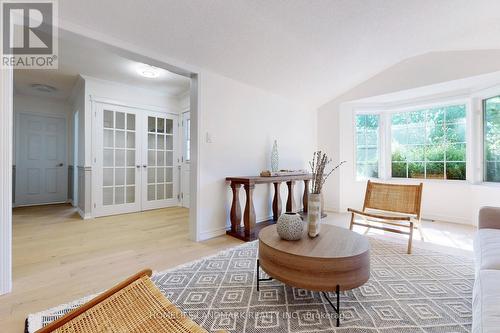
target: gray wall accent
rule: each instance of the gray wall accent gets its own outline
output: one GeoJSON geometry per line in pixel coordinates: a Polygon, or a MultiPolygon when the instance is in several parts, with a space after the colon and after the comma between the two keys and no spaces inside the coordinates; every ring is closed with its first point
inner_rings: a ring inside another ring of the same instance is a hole
{"type": "Polygon", "coordinates": [[[73,165],[69,165],[68,168],[68,201],[69,199],[72,203],[73,201],[73,193],[74,195],[73,187],[74,181],[73,183],[74,177],[74,169],[73,165]]]}
{"type": "Polygon", "coordinates": [[[78,166],[78,205],[79,211],[83,218],[91,218],[91,176],[92,172],[91,167],[78,166]]]}

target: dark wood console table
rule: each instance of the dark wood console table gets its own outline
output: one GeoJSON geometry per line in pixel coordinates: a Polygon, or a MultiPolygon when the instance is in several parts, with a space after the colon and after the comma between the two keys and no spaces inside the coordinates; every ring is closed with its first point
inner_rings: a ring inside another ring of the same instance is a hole
{"type": "Polygon", "coordinates": [[[280,187],[281,183],[286,182],[288,189],[288,195],[286,205],[286,212],[297,212],[297,208],[293,196],[295,181],[304,181],[303,206],[303,213],[307,212],[309,188],[309,183],[312,178],[312,174],[299,175],[268,177],[255,176],[247,177],[227,177],[225,181],[230,181],[233,197],[230,214],[231,225],[231,229],[225,233],[245,241],[249,241],[257,239],[260,229],[268,225],[275,223],[281,214],[282,210],[282,204],[280,194],[280,187]],[[273,215],[273,219],[264,222],[256,223],[255,211],[253,201],[253,193],[256,184],[274,184],[274,196],[272,205],[273,215]],[[241,220],[242,216],[239,198],[239,192],[242,184],[246,193],[246,201],[243,215],[244,227],[241,226],[241,220]]]}

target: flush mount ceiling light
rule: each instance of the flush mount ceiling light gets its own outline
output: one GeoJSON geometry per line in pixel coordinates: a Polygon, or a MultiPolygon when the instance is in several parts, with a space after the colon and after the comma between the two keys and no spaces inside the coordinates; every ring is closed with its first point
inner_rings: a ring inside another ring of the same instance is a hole
{"type": "Polygon", "coordinates": [[[54,87],[49,85],[44,84],[34,83],[35,84],[31,84],[31,88],[39,92],[47,93],[51,93],[57,91],[57,88],[54,87]]]}
{"type": "Polygon", "coordinates": [[[160,75],[161,69],[150,65],[144,64],[140,64],[140,65],[137,70],[140,75],[147,78],[158,78],[160,75]]]}

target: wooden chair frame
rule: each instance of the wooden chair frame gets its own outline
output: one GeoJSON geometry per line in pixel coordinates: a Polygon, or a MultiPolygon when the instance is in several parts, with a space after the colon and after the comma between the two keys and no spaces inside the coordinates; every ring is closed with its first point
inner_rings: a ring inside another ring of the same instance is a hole
{"type": "Polygon", "coordinates": [[[385,231],[408,235],[409,237],[408,242],[407,253],[411,254],[414,227],[418,229],[423,240],[421,225],[421,201],[423,186],[422,182],[418,185],[395,184],[375,183],[368,180],[366,189],[363,207],[362,211],[350,208],[347,210],[352,213],[350,224],[350,228],[352,231],[353,225],[357,225],[369,228],[373,228],[385,231]],[[400,193],[403,198],[399,205],[388,196],[374,204],[372,196],[380,195],[381,188],[400,193]],[[361,217],[366,223],[354,221],[356,216],[361,217]],[[407,228],[408,232],[394,227],[407,228]],[[367,209],[377,210],[375,212],[366,212],[367,209]],[[373,222],[381,225],[374,225],[369,222],[373,222]],[[384,213],[392,213],[389,215],[384,215],[384,213]],[[390,225],[388,227],[383,225],[390,225]]]}

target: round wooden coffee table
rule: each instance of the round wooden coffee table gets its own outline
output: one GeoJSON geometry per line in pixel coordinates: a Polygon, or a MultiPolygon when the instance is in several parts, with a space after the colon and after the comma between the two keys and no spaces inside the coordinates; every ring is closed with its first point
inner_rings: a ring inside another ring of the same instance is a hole
{"type": "Polygon", "coordinates": [[[276,225],[271,225],[262,229],[259,234],[259,254],[257,262],[257,290],[259,290],[259,283],[273,278],[291,286],[313,291],[323,292],[323,294],[337,314],[337,327],[340,322],[340,291],[353,289],[362,285],[368,281],[370,274],[370,246],[367,238],[350,230],[330,225],[323,224],[319,235],[315,238],[310,238],[307,234],[307,227],[305,223],[303,237],[297,241],[287,241],[280,238],[276,230],[276,225]],[[337,293],[336,307],[327,296],[329,291],[337,293]],[[269,275],[270,279],[260,279],[259,267],[269,275]]]}

